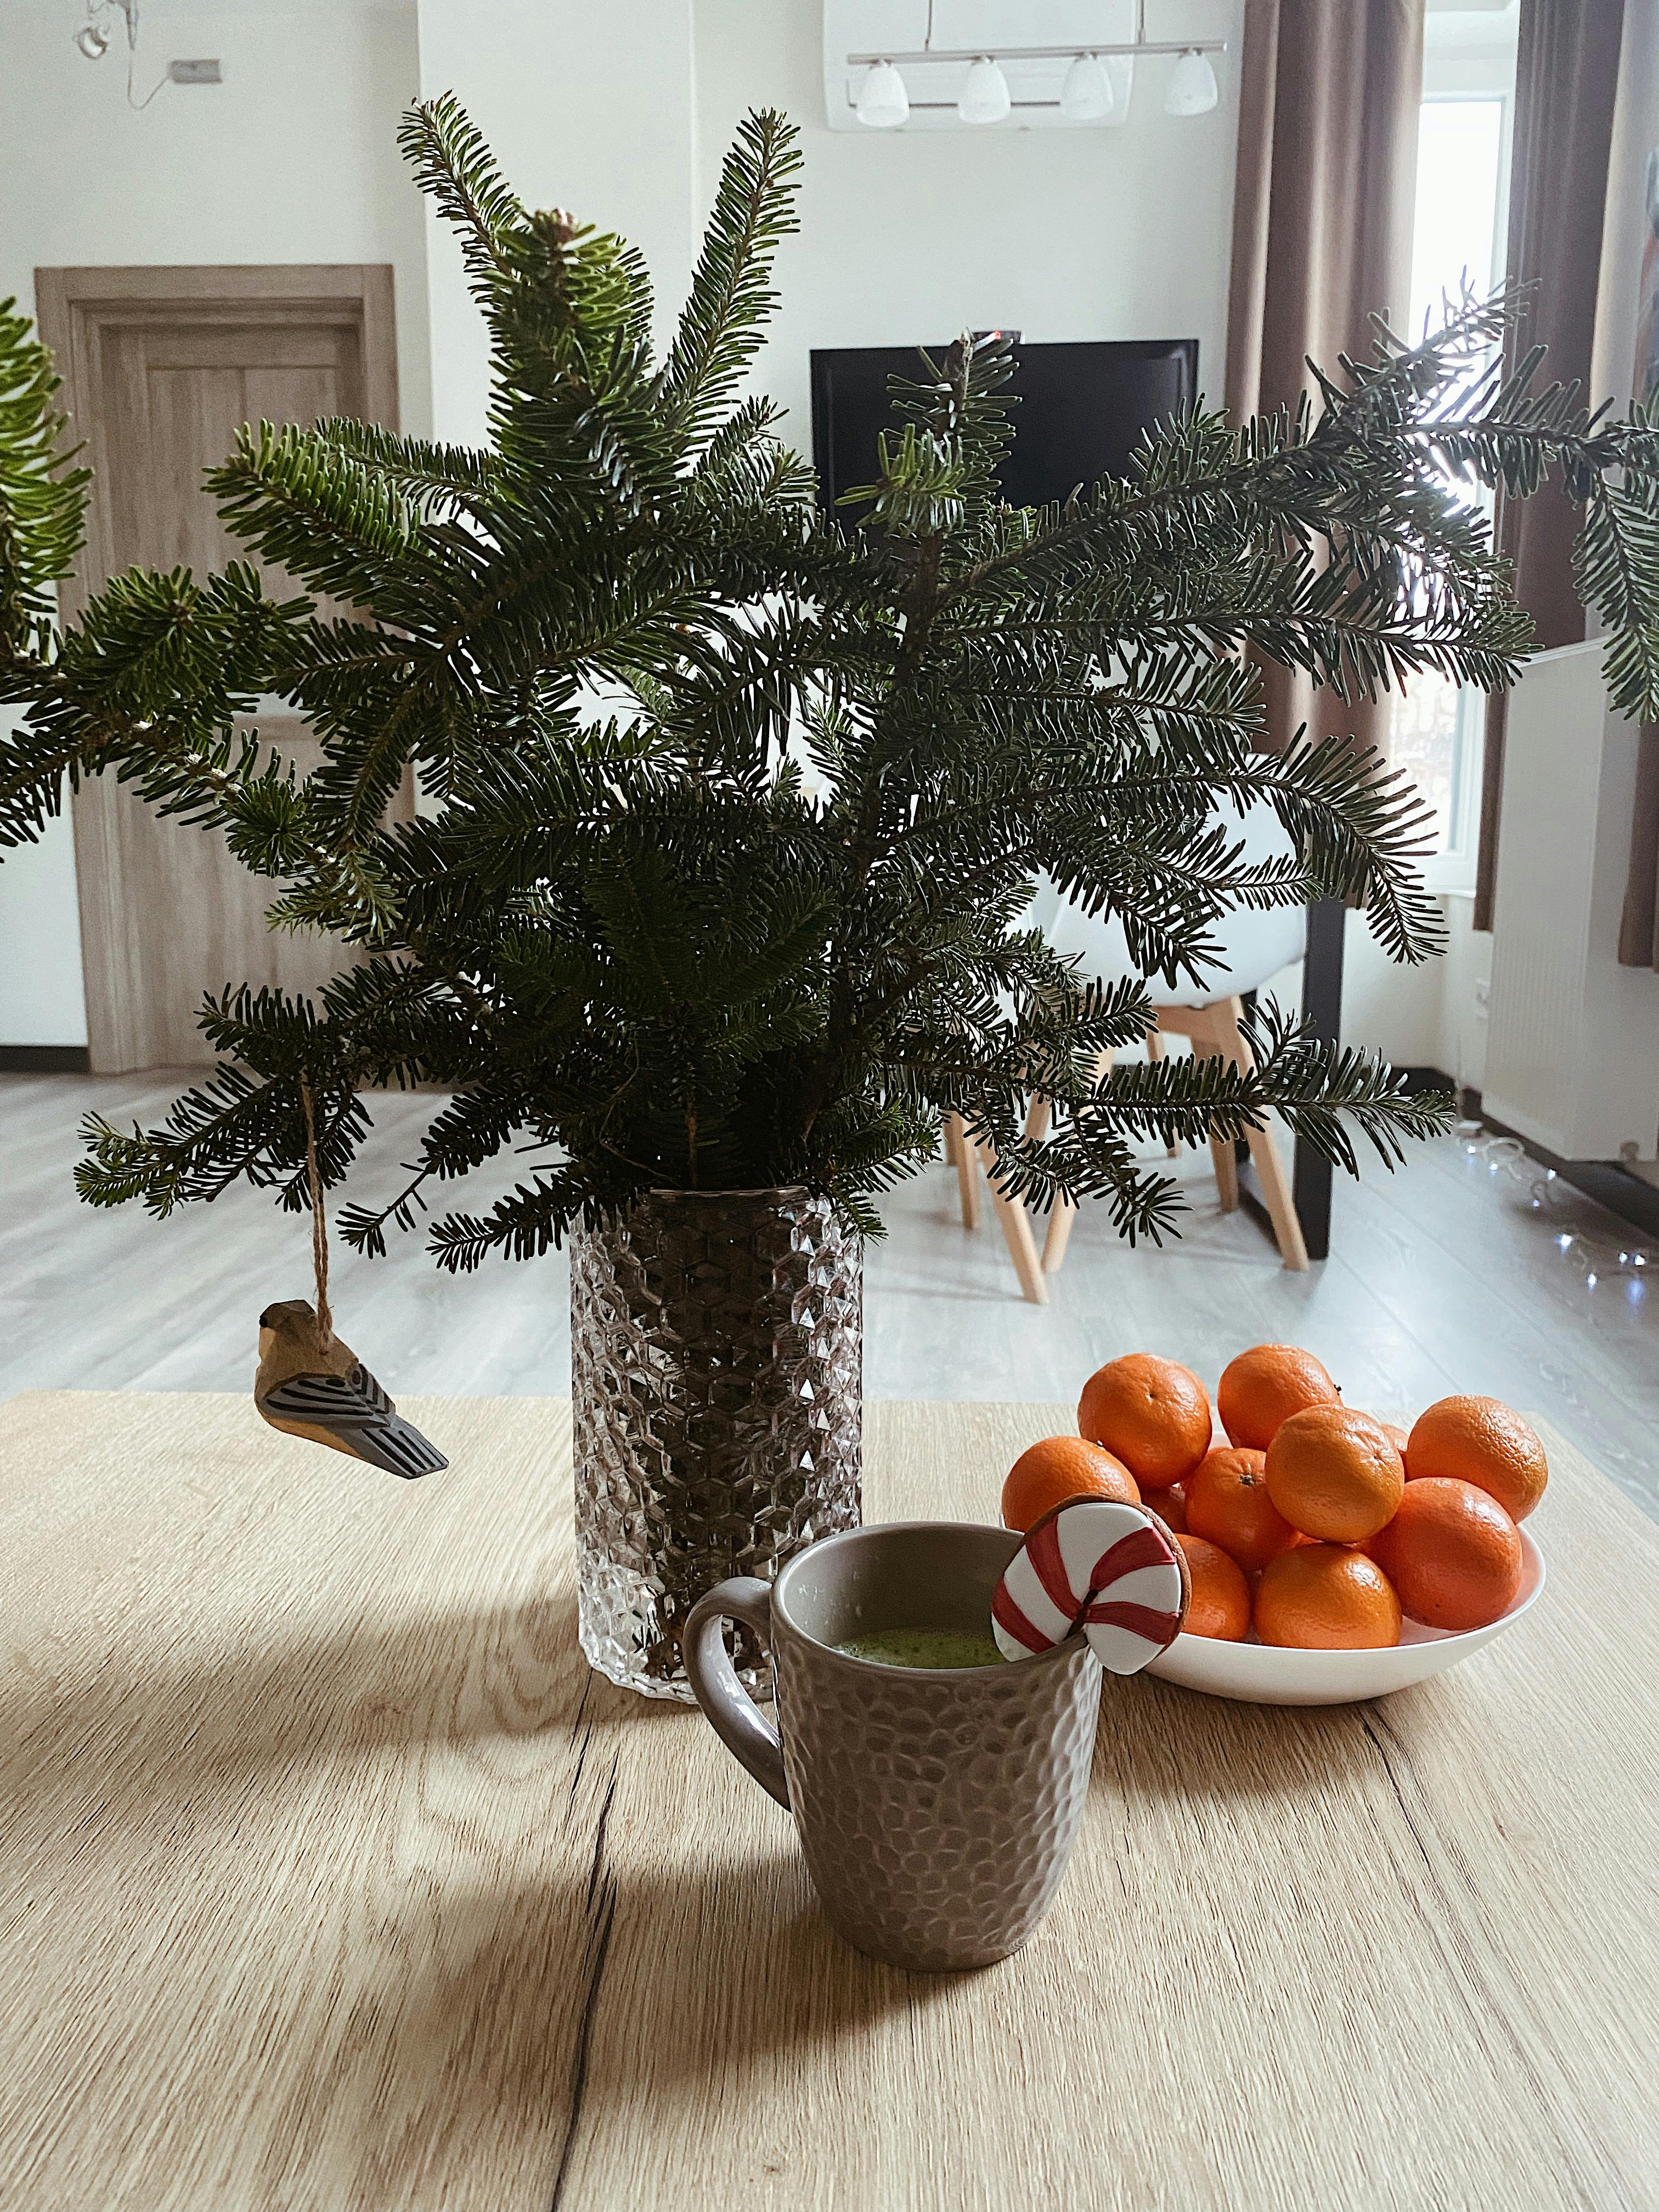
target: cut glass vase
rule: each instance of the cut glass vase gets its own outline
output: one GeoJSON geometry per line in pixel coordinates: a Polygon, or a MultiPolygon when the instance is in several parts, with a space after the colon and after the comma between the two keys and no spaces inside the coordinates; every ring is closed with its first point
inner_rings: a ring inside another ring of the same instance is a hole
{"type": "MultiPolygon", "coordinates": [[[[734,1574],[769,1577],[806,1544],[860,1523],[862,1242],[829,1200],[799,1188],[719,1193],[652,1191],[617,1218],[578,1226],[572,1241],[572,1366],[580,1644],[591,1664],[613,1681],[647,1695],[690,1700],[678,1635],[694,1603],[709,1588],[734,1574]]],[[[734,1654],[745,1687],[769,1697],[770,1668],[743,1631],[734,1654]]]]}

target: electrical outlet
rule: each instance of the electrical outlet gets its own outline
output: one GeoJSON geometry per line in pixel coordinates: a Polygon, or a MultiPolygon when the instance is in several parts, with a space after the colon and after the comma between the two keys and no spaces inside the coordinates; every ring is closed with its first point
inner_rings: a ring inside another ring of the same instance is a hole
{"type": "Polygon", "coordinates": [[[220,84],[222,81],[221,61],[217,58],[175,59],[169,64],[168,78],[175,85],[220,84]]]}

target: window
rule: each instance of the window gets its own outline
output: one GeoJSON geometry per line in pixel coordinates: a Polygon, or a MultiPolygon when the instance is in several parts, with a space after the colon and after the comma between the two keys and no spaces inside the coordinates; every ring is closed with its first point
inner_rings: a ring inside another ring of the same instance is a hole
{"type": "MultiPolygon", "coordinates": [[[[1465,277],[1483,292],[1501,280],[1501,224],[1507,163],[1507,100],[1495,95],[1428,98],[1421,110],[1413,255],[1411,329],[1440,319],[1443,298],[1456,299],[1465,277]]],[[[1392,723],[1393,759],[1416,781],[1435,817],[1435,859],[1428,872],[1435,888],[1464,891],[1473,887],[1485,702],[1481,693],[1460,689],[1431,672],[1413,678],[1396,700],[1392,723]]]]}

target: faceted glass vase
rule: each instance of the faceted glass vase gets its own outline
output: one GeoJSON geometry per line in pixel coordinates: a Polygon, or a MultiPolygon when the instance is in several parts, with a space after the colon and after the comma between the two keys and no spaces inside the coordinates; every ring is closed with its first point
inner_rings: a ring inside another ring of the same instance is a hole
{"type": "MultiPolygon", "coordinates": [[[[715,1193],[652,1191],[601,1225],[579,1224],[571,1244],[572,1366],[580,1644],[591,1664],[613,1681],[646,1695],[690,1700],[678,1641],[687,1614],[705,1590],[733,1574],[769,1577],[806,1544],[860,1523],[862,1255],[860,1239],[829,1200],[798,1188],[715,1193]]],[[[735,1652],[740,1676],[753,1694],[770,1696],[770,1668],[743,1632],[735,1652]]]]}

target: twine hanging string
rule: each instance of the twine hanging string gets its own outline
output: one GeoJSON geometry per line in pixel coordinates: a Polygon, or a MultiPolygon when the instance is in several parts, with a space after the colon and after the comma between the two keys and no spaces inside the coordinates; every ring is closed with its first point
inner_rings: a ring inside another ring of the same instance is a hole
{"type": "Polygon", "coordinates": [[[307,1131],[307,1165],[312,1219],[312,1233],[316,1312],[319,1347],[326,1354],[333,1344],[332,1316],[328,1295],[328,1242],[323,1186],[319,1165],[313,1103],[308,1076],[301,1075],[301,1091],[307,1131]]]}

